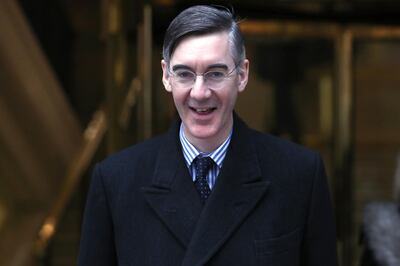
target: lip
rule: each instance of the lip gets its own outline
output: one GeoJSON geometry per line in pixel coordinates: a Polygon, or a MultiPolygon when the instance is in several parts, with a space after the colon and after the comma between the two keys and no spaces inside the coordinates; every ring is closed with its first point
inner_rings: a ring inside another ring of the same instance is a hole
{"type": "Polygon", "coordinates": [[[206,120],[210,118],[211,118],[217,109],[218,108],[212,107],[189,107],[189,109],[194,117],[195,118],[199,120],[206,120]]]}

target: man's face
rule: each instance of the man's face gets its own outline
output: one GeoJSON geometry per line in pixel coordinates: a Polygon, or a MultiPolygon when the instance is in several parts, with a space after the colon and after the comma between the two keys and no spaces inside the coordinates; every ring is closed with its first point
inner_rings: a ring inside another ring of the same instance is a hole
{"type": "Polygon", "coordinates": [[[244,90],[247,83],[248,75],[248,62],[246,59],[235,71],[235,66],[230,49],[227,33],[223,32],[197,36],[190,36],[182,40],[177,46],[171,57],[169,72],[167,67],[166,62],[162,61],[163,74],[163,83],[167,91],[172,93],[175,105],[182,121],[185,134],[188,139],[193,143],[206,140],[216,145],[222,143],[229,133],[233,123],[233,118],[232,113],[238,93],[244,90]],[[233,71],[229,76],[224,79],[220,85],[216,88],[204,81],[203,76],[197,76],[193,85],[185,86],[178,82],[176,76],[170,74],[183,69],[191,71],[199,75],[212,70],[225,70],[226,73],[233,71]]]}

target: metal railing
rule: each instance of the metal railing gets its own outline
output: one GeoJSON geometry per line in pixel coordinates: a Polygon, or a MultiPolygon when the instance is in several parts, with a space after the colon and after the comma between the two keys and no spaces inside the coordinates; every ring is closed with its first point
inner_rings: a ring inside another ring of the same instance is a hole
{"type": "Polygon", "coordinates": [[[57,231],[60,219],[76,188],[80,182],[81,178],[88,167],[92,159],[102,140],[107,129],[107,124],[106,113],[103,107],[94,113],[94,115],[83,134],[83,144],[76,156],[72,161],[63,180],[65,180],[61,187],[62,189],[59,195],[52,206],[39,230],[38,236],[34,244],[34,253],[37,258],[43,258],[46,254],[49,244],[57,231]]]}

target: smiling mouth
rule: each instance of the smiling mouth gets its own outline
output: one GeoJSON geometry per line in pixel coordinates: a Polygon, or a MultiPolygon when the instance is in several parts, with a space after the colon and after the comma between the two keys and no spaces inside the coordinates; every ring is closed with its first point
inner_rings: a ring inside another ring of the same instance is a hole
{"type": "Polygon", "coordinates": [[[191,110],[199,114],[203,115],[208,114],[214,111],[215,110],[217,109],[215,108],[196,108],[190,107],[191,110]]]}

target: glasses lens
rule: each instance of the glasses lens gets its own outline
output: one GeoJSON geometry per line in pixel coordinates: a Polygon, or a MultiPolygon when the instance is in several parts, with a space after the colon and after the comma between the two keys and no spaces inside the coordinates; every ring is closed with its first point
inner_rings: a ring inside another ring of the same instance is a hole
{"type": "Polygon", "coordinates": [[[176,79],[179,83],[184,84],[184,85],[193,83],[193,80],[194,82],[196,76],[193,72],[186,70],[178,70],[174,72],[176,79]]]}
{"type": "Polygon", "coordinates": [[[209,81],[213,83],[218,83],[223,81],[227,75],[226,71],[218,70],[214,70],[216,71],[210,71],[204,74],[204,78],[209,81]]]}

